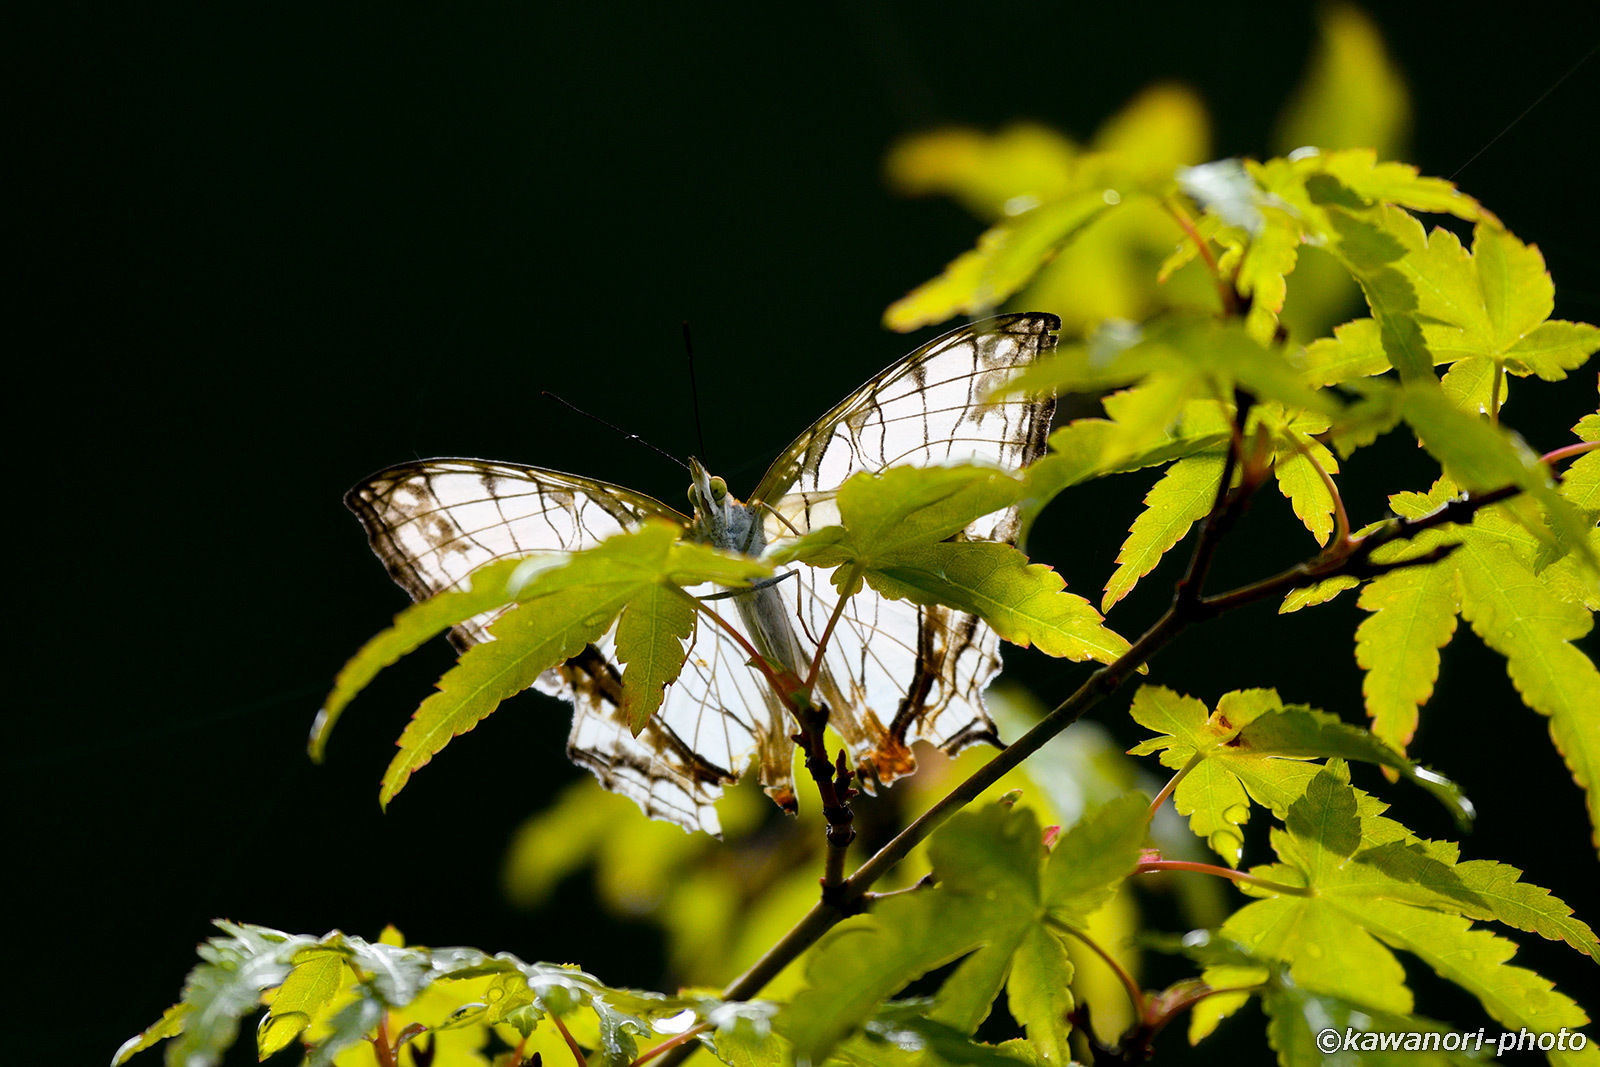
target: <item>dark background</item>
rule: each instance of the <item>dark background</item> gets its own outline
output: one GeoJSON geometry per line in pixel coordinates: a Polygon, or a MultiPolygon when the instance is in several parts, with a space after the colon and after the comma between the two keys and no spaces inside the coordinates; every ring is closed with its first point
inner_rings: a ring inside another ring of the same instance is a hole
{"type": "MultiPolygon", "coordinates": [[[[512,913],[497,897],[497,865],[509,832],[577,773],[564,761],[565,709],[525,696],[435,761],[383,817],[375,793],[395,735],[450,656],[442,642],[386,675],[351,710],[320,769],[302,754],[311,714],[339,663],[403,604],[339,500],[367,472],[417,456],[467,455],[527,462],[609,479],[680,502],[681,471],[540,399],[549,388],[678,454],[695,448],[678,322],[694,322],[708,459],[743,494],[779,447],[858,381],[925,339],[888,336],[877,324],[884,306],[970,244],[980,226],[951,204],[893,199],[879,178],[882,153],[896,135],[955,121],[988,128],[1029,116],[1082,136],[1153,79],[1177,77],[1199,88],[1214,113],[1216,155],[1264,153],[1275,111],[1301,71],[1313,34],[1309,7],[990,4],[966,7],[877,2],[798,9],[496,5],[53,5],[47,22],[10,26],[7,251],[11,260],[10,533],[23,592],[14,614],[4,772],[7,880],[22,889],[5,926],[23,996],[0,1047],[7,1062],[101,1063],[176,997],[196,943],[218,915],[310,932],[401,927],[411,939],[579,961],[612,983],[652,986],[664,980],[655,934],[588,914],[581,884],[556,916],[512,913]]],[[[1600,321],[1595,130],[1600,61],[1591,60],[1494,140],[1596,44],[1600,15],[1590,5],[1522,3],[1469,23],[1456,6],[1405,5],[1375,12],[1415,92],[1414,162],[1459,181],[1548,256],[1562,317],[1600,321]]],[[[1595,864],[1579,794],[1497,660],[1465,632],[1451,646],[1415,752],[1463,783],[1483,809],[1466,854],[1512,862],[1596,919],[1595,864]]],[[[1350,634],[1361,613],[1344,601],[1263,629],[1270,608],[1190,635],[1157,661],[1154,679],[1212,700],[1222,689],[1264,684],[1359,719],[1350,634]]],[[[1063,499],[1035,539],[1080,593],[1098,591],[1149,478],[1132,477],[1063,499]]],[[[1393,446],[1353,462],[1344,487],[1358,522],[1381,515],[1383,490],[1426,486],[1434,471],[1416,450],[1393,446]]],[[[1559,445],[1595,394],[1571,383],[1520,387],[1509,417],[1541,451],[1559,445]]],[[[1262,507],[1220,562],[1218,580],[1257,574],[1294,531],[1286,510],[1262,507]]],[[[1525,961],[1593,1003],[1594,969],[1568,951],[1520,934],[1525,961]]],[[[1111,617],[1129,635],[1154,618],[1170,586],[1164,569],[1111,617]]],[[[1083,670],[1014,656],[1014,672],[1046,695],[1064,693],[1083,670]]],[[[1399,813],[1425,834],[1453,834],[1440,812],[1394,788],[1399,813]]],[[[1239,1026],[1210,1054],[1266,1056],[1259,1031],[1239,1026]]],[[[1439,993],[1424,1009],[1469,1018],[1461,999],[1439,993]]]]}

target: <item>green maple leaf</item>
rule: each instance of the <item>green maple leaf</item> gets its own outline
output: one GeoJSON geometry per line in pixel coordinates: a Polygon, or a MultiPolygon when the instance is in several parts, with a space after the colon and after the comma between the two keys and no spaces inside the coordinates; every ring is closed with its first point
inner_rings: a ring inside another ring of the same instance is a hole
{"type": "Polygon", "coordinates": [[[876,1013],[879,1005],[910,981],[952,960],[967,957],[945,981],[926,1016],[935,1022],[969,1035],[988,1013],[990,1004],[1004,986],[1010,1007],[1045,1064],[1067,1064],[1065,1011],[1070,1007],[1071,964],[1059,940],[1058,927],[1076,928],[1108,898],[1137,862],[1145,835],[1146,798],[1132,793],[1084,817],[1046,856],[1038,823],[1032,812],[1002,803],[958,814],[934,835],[929,846],[938,887],[881,899],[872,913],[842,922],[819,943],[807,967],[808,984],[778,1016],[777,1028],[795,1047],[796,1055],[817,1062],[876,1013]]]}
{"type": "Polygon", "coordinates": [[[514,601],[515,596],[506,586],[523,561],[519,558],[494,561],[472,573],[465,588],[443,592],[406,608],[395,617],[393,625],[371,638],[341,669],[314,723],[309,744],[310,758],[319,763],[323,758],[327,740],[345,707],[378,673],[450,627],[514,601]]]}
{"type": "Polygon", "coordinates": [[[1310,238],[1326,242],[1337,237],[1329,212],[1335,209],[1372,218],[1400,209],[1452,215],[1470,221],[1494,218],[1476,200],[1462,193],[1448,180],[1422,176],[1415,166],[1391,161],[1379,162],[1370,147],[1324,152],[1296,153],[1294,157],[1247,163],[1247,168],[1266,197],[1290,204],[1310,238]]]}
{"type": "MultiPolygon", "coordinates": [[[[1154,407],[1144,420],[1159,431],[1176,421],[1188,399],[1199,396],[1229,398],[1236,387],[1263,401],[1277,402],[1288,408],[1334,416],[1343,407],[1335,396],[1306,385],[1300,369],[1279,345],[1261,341],[1240,324],[1173,314],[1169,319],[1148,325],[1140,333],[1099,338],[1086,345],[1064,345],[1007,383],[1001,393],[1100,391],[1154,378],[1170,381],[1158,396],[1164,406],[1154,407]]],[[[1129,445],[1130,452],[1143,442],[1129,445]]]]}
{"type": "Polygon", "coordinates": [[[672,524],[652,522],[634,532],[617,535],[552,567],[541,561],[532,577],[517,592],[518,603],[488,628],[494,640],[472,646],[437,683],[439,691],[421,704],[397,743],[399,749],[385,773],[379,799],[385,806],[407,783],[414,772],[426,764],[455,737],[472,729],[508,698],[531,686],[541,673],[569,660],[606,633],[626,610],[633,615],[618,631],[618,656],[630,665],[624,680],[624,703],[636,731],[660,705],[665,685],[677,676],[686,655],[684,611],[671,600],[686,598],[679,587],[709,581],[738,585],[772,570],[768,564],[721,555],[703,546],[677,543],[683,531],[672,524]]]}
{"type": "Polygon", "coordinates": [[[946,468],[893,468],[877,474],[857,473],[840,488],[836,499],[842,525],[820,528],[775,549],[768,558],[778,564],[795,561],[836,570],[832,578],[843,594],[853,593],[862,580],[882,595],[928,606],[942,605],[979,616],[1007,641],[1078,661],[1112,662],[1130,648],[1127,641],[1105,627],[1101,616],[1085,599],[1064,591],[1065,582],[1051,567],[1032,563],[1009,543],[964,541],[958,535],[975,520],[1014,503],[1023,490],[1019,479],[987,467],[958,466],[946,468]]]}
{"type": "Polygon", "coordinates": [[[1161,764],[1184,773],[1173,794],[1177,811],[1189,817],[1191,828],[1232,866],[1239,862],[1243,840],[1241,828],[1249,819],[1252,801],[1283,817],[1321,768],[1309,759],[1331,757],[1374,763],[1406,777],[1439,798],[1461,822],[1469,818],[1470,808],[1453,784],[1418,767],[1380,739],[1329,714],[1302,705],[1283,705],[1274,689],[1234,691],[1220,698],[1213,713],[1200,701],[1160,686],[1145,685],[1136,693],[1129,712],[1136,721],[1159,734],[1130,750],[1135,756],[1159,752],[1161,764]]]}
{"type": "Polygon", "coordinates": [[[1187,394],[1193,379],[1156,376],[1139,385],[1104,397],[1102,402],[1109,419],[1087,418],[1075,420],[1050,434],[1049,452],[1024,470],[1021,502],[1019,546],[1046,505],[1067,488],[1097,477],[1162,465],[1200,452],[1215,451],[1231,439],[1230,425],[1222,405],[1214,401],[1188,399],[1187,394]]]}
{"type": "Polygon", "coordinates": [[[769,1025],[777,1006],[761,1002],[729,1003],[710,996],[670,996],[610,987],[575,967],[521,961],[507,952],[492,956],[472,948],[431,949],[401,945],[391,930],[377,943],[335,931],[319,939],[261,927],[217,921],[223,933],[199,947],[202,961],[190,974],[182,999],[156,1024],[124,1045],[113,1062],[118,1067],[134,1054],[168,1038],[165,1061],[175,1067],[215,1067],[235,1040],[241,1018],[259,1007],[266,992],[278,990],[257,1034],[263,1059],[299,1035],[308,1044],[307,1064],[322,1067],[359,1042],[373,1040],[387,1013],[406,1011],[423,993],[440,984],[485,979],[477,989],[484,1000],[462,998],[461,1006],[433,1029],[448,1030],[477,1025],[486,1038],[488,1025],[505,1023],[529,1036],[543,1017],[582,1014],[599,1035],[590,1063],[600,1067],[623,1067],[638,1057],[636,1038],[669,1036],[655,1024],[688,1011],[708,1030],[706,1039],[730,1047],[741,1042],[751,1056],[736,1067],[770,1067],[779,1048],[769,1025]]]}
{"type": "MultiPolygon", "coordinates": [[[[1189,1039],[1193,1045],[1213,1031],[1217,1023],[1240,1008],[1254,994],[1268,1018],[1267,1037],[1281,1064],[1320,1067],[1330,1057],[1317,1046],[1318,1035],[1331,1030],[1341,1039],[1335,1054],[1341,1062],[1399,1067],[1414,1063],[1467,1065],[1480,1062],[1477,1037],[1422,1016],[1385,1010],[1366,997],[1356,998],[1307,985],[1303,977],[1293,978],[1284,962],[1256,955],[1222,935],[1187,936],[1177,950],[1204,966],[1201,980],[1214,990],[1231,990],[1211,996],[1193,1006],[1189,1039]],[[1455,1052],[1445,1049],[1444,1035],[1454,1034],[1455,1052]]],[[[1496,1038],[1485,1035],[1483,1043],[1494,1050],[1496,1038]]]]}
{"type": "Polygon", "coordinates": [[[1141,578],[1153,569],[1165,553],[1182,540],[1194,523],[1208,514],[1215,503],[1225,461],[1221,454],[1204,453],[1186,457],[1173,464],[1144,498],[1146,508],[1134,521],[1116,559],[1118,566],[1106,584],[1101,610],[1107,611],[1130,592],[1141,578]]]}
{"type": "MultiPolygon", "coordinates": [[[[1315,242],[1332,254],[1361,287],[1373,316],[1374,333],[1365,340],[1377,342],[1387,363],[1398,369],[1403,379],[1431,377],[1433,361],[1418,321],[1418,290],[1404,268],[1410,230],[1417,225],[1404,209],[1451,213],[1470,220],[1489,217],[1475,201],[1459,193],[1448,181],[1420,177],[1415,168],[1395,163],[1378,163],[1372,151],[1348,150],[1311,154],[1254,165],[1251,169],[1264,194],[1292,207],[1304,240],[1315,242]]],[[[1314,351],[1307,358],[1314,366],[1321,361],[1314,351]]]]}
{"type": "Polygon", "coordinates": [[[113,1058],[112,1067],[121,1067],[134,1055],[181,1033],[191,1009],[189,1004],[181,1002],[169,1007],[157,1021],[119,1047],[113,1058]]]}
{"type": "Polygon", "coordinates": [[[1493,1019],[1508,1027],[1539,1031],[1581,1026],[1588,1019],[1579,1007],[1536,973],[1508,964],[1516,945],[1471,923],[1477,914],[1545,934],[1556,923],[1560,934],[1595,955],[1594,933],[1571,918],[1569,907],[1533,887],[1509,908],[1495,898],[1505,896],[1505,872],[1450,864],[1451,854],[1433,844],[1396,837],[1396,825],[1371,809],[1349,784],[1346,764],[1333,760],[1308,783],[1304,796],[1290,806],[1284,830],[1273,830],[1272,842],[1281,862],[1252,869],[1251,873],[1287,888],[1234,913],[1221,932],[1255,955],[1286,962],[1295,983],[1390,1012],[1410,1013],[1413,1001],[1394,949],[1404,949],[1477,998],[1493,1019]],[[1448,873],[1454,894],[1436,890],[1448,873]],[[1394,861],[1402,855],[1423,861],[1408,865],[1394,861]]]}
{"type": "Polygon", "coordinates": [[[1414,284],[1399,267],[1408,249],[1393,232],[1416,221],[1400,209],[1383,206],[1370,220],[1333,206],[1326,212],[1332,239],[1329,248],[1361,286],[1376,325],[1379,343],[1388,363],[1396,369],[1403,381],[1432,378],[1433,359],[1418,321],[1419,303],[1414,284]]]}
{"type": "Polygon", "coordinates": [[[882,320],[889,329],[903,332],[943,321],[957,314],[980,315],[998,306],[1025,285],[1070,239],[1111,208],[1099,188],[1079,192],[1035,207],[1023,214],[993,226],[979,237],[976,247],[953,260],[940,275],[911,291],[887,309],[882,320]]]}
{"type": "Polygon", "coordinates": [[[202,961],[189,972],[180,1002],[167,1010],[159,1021],[123,1045],[113,1059],[114,1067],[119,1067],[133,1055],[170,1038],[164,1059],[174,1067],[216,1067],[237,1036],[240,1018],[259,1007],[262,992],[280,985],[292,971],[292,960],[301,949],[315,944],[314,939],[293,936],[269,928],[219,921],[215,924],[228,936],[211,938],[199,947],[202,961]]]}
{"type": "Polygon", "coordinates": [[[279,988],[268,1015],[257,1031],[258,1056],[262,1061],[286,1047],[326,1010],[340,990],[346,974],[346,956],[340,952],[318,947],[304,950],[295,955],[292,969],[279,988]]]}
{"type": "Polygon", "coordinates": [[[1331,601],[1344,591],[1360,585],[1360,580],[1349,575],[1340,575],[1295,590],[1287,594],[1279,609],[1280,614],[1291,613],[1302,609],[1331,601]]]}
{"type": "Polygon", "coordinates": [[[1581,323],[1548,320],[1554,305],[1554,287],[1537,246],[1525,245],[1500,227],[1481,221],[1475,228],[1470,255],[1450,231],[1435,229],[1424,245],[1407,256],[1405,264],[1420,294],[1419,313],[1431,320],[1423,329],[1436,362],[1476,359],[1499,365],[1519,376],[1536,375],[1545,380],[1563,380],[1567,371],[1582,365],[1600,345],[1600,329],[1581,323]]]}
{"type": "MultiPolygon", "coordinates": [[[[1459,586],[1454,570],[1447,565],[1404,568],[1377,577],[1364,586],[1357,604],[1371,615],[1356,629],[1356,661],[1367,672],[1362,683],[1365,704],[1376,734],[1403,752],[1416,730],[1418,707],[1430,699],[1439,670],[1439,652],[1452,638],[1460,605],[1459,586]]],[[[1431,512],[1448,501],[1448,486],[1441,483],[1432,494],[1397,494],[1389,500],[1398,515],[1415,517],[1431,512]]],[[[1410,546],[1397,546],[1379,554],[1378,563],[1422,555],[1454,540],[1441,531],[1432,529],[1411,540],[1410,546]]]]}
{"type": "MultiPolygon", "coordinates": [[[[1378,731],[1393,744],[1403,743],[1415,727],[1416,709],[1430,694],[1438,669],[1437,649],[1450,640],[1457,611],[1489,648],[1506,658],[1509,677],[1527,705],[1550,718],[1551,735],[1579,786],[1585,790],[1591,819],[1600,843],[1600,676],[1590,658],[1573,644],[1592,628],[1592,613],[1567,583],[1575,572],[1536,568],[1542,545],[1501,506],[1480,510],[1470,526],[1435,529],[1417,539],[1417,549],[1456,541],[1462,546],[1441,562],[1380,576],[1365,589],[1359,605],[1374,614],[1357,631],[1357,661],[1369,673],[1363,689],[1378,731]]],[[[1420,518],[1456,494],[1454,483],[1441,479],[1428,494],[1398,494],[1390,505],[1401,517],[1420,518]]],[[[1402,548],[1389,550],[1385,558],[1412,551],[1402,548]]]]}
{"type": "MultiPolygon", "coordinates": [[[[1173,188],[1173,168],[1205,157],[1206,123],[1202,104],[1187,90],[1164,85],[1145,92],[1105,123],[1086,151],[1056,133],[1033,126],[1018,126],[991,136],[967,130],[944,130],[905,139],[891,151],[888,162],[889,180],[901,193],[953,195],[992,226],[979,237],[976,247],[953,260],[939,276],[912,291],[885,311],[884,322],[892,329],[907,330],[961,313],[975,314],[993,308],[1049,269],[1039,288],[1065,284],[1079,292],[1077,317],[1069,307],[1067,323],[1103,318],[1108,311],[1147,297],[1142,262],[1149,248],[1169,244],[1177,229],[1156,207],[1173,188]],[[1071,285],[1078,276],[1087,276],[1101,298],[1086,301],[1100,312],[1083,310],[1083,285],[1071,285]]],[[[1058,303],[1045,295],[1034,303],[1058,303]]]]}
{"type": "Polygon", "coordinates": [[[1331,452],[1311,435],[1327,432],[1331,424],[1326,418],[1298,413],[1290,419],[1272,405],[1266,409],[1254,412],[1256,419],[1270,427],[1273,443],[1273,472],[1280,491],[1289,502],[1295,514],[1321,545],[1326,545],[1333,530],[1335,502],[1328,483],[1340,470],[1338,462],[1331,452]]]}
{"type": "MultiPolygon", "coordinates": [[[[1371,247],[1388,237],[1386,266],[1392,267],[1395,293],[1403,281],[1415,299],[1407,312],[1416,328],[1395,326],[1420,342],[1432,364],[1453,364],[1444,382],[1447,395],[1463,410],[1490,414],[1504,406],[1506,374],[1561,380],[1600,347],[1600,330],[1587,324],[1548,319],[1553,309],[1553,286],[1537,246],[1525,245],[1490,221],[1478,222],[1470,252],[1447,230],[1437,229],[1427,236],[1414,218],[1397,212],[1359,221],[1346,220],[1352,232],[1371,223],[1382,238],[1362,231],[1371,247]]],[[[1306,361],[1316,383],[1327,384],[1384,372],[1392,365],[1383,342],[1385,325],[1378,318],[1358,320],[1335,329],[1334,337],[1308,345],[1306,361]]]]}
{"type": "Polygon", "coordinates": [[[651,583],[624,606],[617,624],[616,647],[618,662],[624,665],[622,710],[632,733],[637,736],[662,704],[666,687],[677,679],[686,660],[686,642],[694,632],[697,611],[694,604],[674,587],[651,583]]]}

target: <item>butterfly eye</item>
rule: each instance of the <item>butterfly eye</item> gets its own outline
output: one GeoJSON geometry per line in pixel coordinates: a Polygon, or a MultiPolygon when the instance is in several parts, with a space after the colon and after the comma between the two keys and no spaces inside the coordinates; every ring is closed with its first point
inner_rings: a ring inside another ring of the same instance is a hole
{"type": "Polygon", "coordinates": [[[725,480],[720,477],[715,476],[710,479],[710,488],[714,500],[719,502],[727,495],[727,488],[725,480]]]}
{"type": "Polygon", "coordinates": [[[696,508],[700,508],[700,500],[699,495],[695,486],[691,484],[687,491],[688,500],[692,507],[696,508]]]}

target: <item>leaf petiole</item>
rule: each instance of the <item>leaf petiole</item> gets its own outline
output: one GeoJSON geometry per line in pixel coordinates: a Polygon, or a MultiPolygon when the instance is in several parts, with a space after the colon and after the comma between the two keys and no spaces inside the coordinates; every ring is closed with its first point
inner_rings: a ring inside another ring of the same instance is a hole
{"type": "Polygon", "coordinates": [[[1179,870],[1210,874],[1284,895],[1306,897],[1315,896],[1314,890],[1308,887],[1294,886],[1265,879],[1240,871],[1218,865],[1189,861],[1167,860],[1152,860],[1139,863],[1134,870],[1135,874],[1172,870],[1179,870]]]}
{"type": "Polygon", "coordinates": [[[1162,805],[1186,776],[1203,761],[1206,755],[1206,751],[1196,751],[1189,759],[1169,780],[1156,796],[1149,807],[1146,818],[1147,824],[1153,820],[1162,805]]]}
{"type": "Polygon", "coordinates": [[[711,1028],[711,1023],[702,1022],[672,1037],[651,1049],[641,1054],[629,1064],[629,1067],[640,1067],[654,1058],[690,1041],[697,1038],[711,1028]]]}
{"type": "Polygon", "coordinates": [[[1136,1019],[1145,1018],[1147,1007],[1145,995],[1136,982],[1114,957],[1085,933],[1053,918],[1046,918],[1045,923],[1053,930],[1072,937],[1087,947],[1096,955],[1114,972],[1129,995],[1136,1019]]]}

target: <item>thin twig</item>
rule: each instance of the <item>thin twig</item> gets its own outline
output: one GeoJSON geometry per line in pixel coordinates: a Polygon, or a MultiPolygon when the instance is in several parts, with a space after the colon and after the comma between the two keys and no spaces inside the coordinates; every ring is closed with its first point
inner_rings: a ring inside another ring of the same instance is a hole
{"type": "Polygon", "coordinates": [[[383,1011],[378,1021],[374,1037],[369,1039],[373,1046],[376,1060],[380,1067],[394,1067],[396,1060],[395,1050],[390,1043],[389,1032],[389,1011],[383,1011]]]}
{"type": "Polygon", "coordinates": [[[1203,598],[1196,609],[1199,618],[1206,619],[1267,598],[1285,595],[1297,589],[1316,584],[1333,577],[1352,576],[1365,580],[1395,571],[1435,563],[1445,559],[1459,548],[1460,544],[1453,543],[1438,546],[1419,556],[1383,563],[1374,563],[1369,560],[1356,558],[1354,554],[1325,564],[1315,562],[1299,564],[1271,577],[1225,593],[1203,598]]]}
{"type": "Polygon", "coordinates": [[[1235,430],[1234,443],[1227,453],[1212,508],[1202,521],[1198,538],[1185,573],[1177,584],[1174,594],[1174,608],[1185,609],[1198,602],[1221,538],[1243,508],[1255,486],[1242,479],[1236,494],[1231,484],[1235,470],[1244,463],[1243,428],[1248,416],[1249,404],[1247,398],[1240,397],[1233,421],[1235,430]]]}
{"type": "Polygon", "coordinates": [[[924,876],[912,885],[901,889],[882,892],[867,892],[862,896],[863,903],[867,905],[873,905],[884,900],[896,897],[908,895],[933,887],[937,884],[931,873],[924,876]]]}

